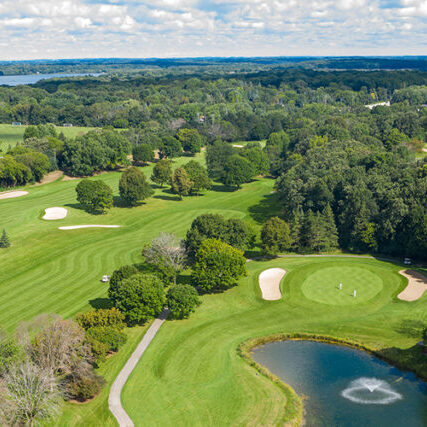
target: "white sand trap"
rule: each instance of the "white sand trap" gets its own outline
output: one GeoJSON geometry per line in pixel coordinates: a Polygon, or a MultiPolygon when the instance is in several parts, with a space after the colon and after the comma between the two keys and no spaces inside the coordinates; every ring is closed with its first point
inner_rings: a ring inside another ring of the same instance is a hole
{"type": "Polygon", "coordinates": [[[55,220],[64,219],[67,215],[68,212],[66,208],[58,207],[54,207],[50,208],[46,208],[45,210],[45,214],[42,218],[45,220],[55,220]]]}
{"type": "Polygon", "coordinates": [[[399,300],[409,301],[413,301],[417,300],[422,297],[422,296],[427,289],[427,277],[418,272],[414,270],[402,270],[398,272],[403,276],[408,279],[408,285],[398,296],[399,300]]]}
{"type": "Polygon", "coordinates": [[[233,147],[236,148],[242,148],[245,146],[238,144],[233,144],[233,147]]]}
{"type": "Polygon", "coordinates": [[[280,283],[286,272],[284,269],[278,268],[271,268],[262,272],[259,276],[259,284],[262,294],[262,299],[272,301],[281,299],[280,283]]]}
{"type": "Polygon", "coordinates": [[[29,195],[28,191],[12,191],[8,192],[4,192],[0,193],[0,199],[4,199],[15,198],[27,195],[28,193],[29,195]]]}
{"type": "Polygon", "coordinates": [[[78,225],[74,226],[67,226],[57,227],[61,230],[72,230],[76,229],[93,228],[117,228],[122,227],[119,225],[78,225]]]}

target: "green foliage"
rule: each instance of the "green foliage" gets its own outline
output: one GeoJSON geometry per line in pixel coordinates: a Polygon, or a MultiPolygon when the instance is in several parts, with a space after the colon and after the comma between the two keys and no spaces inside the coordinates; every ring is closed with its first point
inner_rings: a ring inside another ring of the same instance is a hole
{"type": "Polygon", "coordinates": [[[66,395],[68,399],[72,399],[80,401],[85,401],[94,397],[99,394],[105,382],[102,378],[94,373],[93,370],[86,369],[86,370],[73,373],[66,378],[64,389],[66,395]]]}
{"type": "Polygon", "coordinates": [[[87,336],[94,340],[104,344],[108,351],[112,351],[117,352],[122,345],[126,343],[127,337],[125,333],[119,330],[113,326],[94,326],[89,328],[86,332],[87,336]]]}
{"type": "Polygon", "coordinates": [[[177,137],[181,144],[184,151],[194,154],[199,153],[201,149],[202,143],[202,138],[197,129],[191,129],[183,128],[178,131],[177,137]]]}
{"type": "Polygon", "coordinates": [[[198,306],[201,302],[199,298],[198,294],[194,287],[184,284],[179,284],[174,286],[170,287],[167,293],[166,300],[167,305],[170,311],[170,317],[174,319],[179,319],[188,318],[191,313],[195,311],[196,306],[198,306]]]}
{"type": "Polygon", "coordinates": [[[32,180],[33,176],[29,167],[19,162],[9,155],[5,155],[4,157],[0,158],[0,187],[13,187],[19,185],[24,185],[32,180]]]}
{"type": "Polygon", "coordinates": [[[118,164],[128,164],[127,156],[131,151],[131,147],[129,141],[121,133],[111,130],[104,129],[100,131],[91,131],[84,135],[73,139],[67,139],[64,143],[64,149],[62,153],[60,165],[62,170],[73,176],[84,176],[91,175],[95,172],[115,168],[118,164]]]}
{"type": "Polygon", "coordinates": [[[124,265],[114,271],[110,279],[109,285],[108,296],[112,301],[114,305],[116,304],[117,296],[119,292],[120,286],[122,281],[138,273],[138,269],[132,265],[124,265]]]}
{"type": "Polygon", "coordinates": [[[23,164],[28,167],[31,171],[33,176],[36,181],[41,181],[44,175],[49,171],[51,164],[49,158],[44,154],[26,149],[25,151],[19,154],[14,155],[15,160],[23,164]]]}
{"type": "Polygon", "coordinates": [[[191,162],[186,163],[183,167],[187,173],[188,177],[192,182],[191,193],[198,194],[202,190],[208,190],[212,187],[212,182],[209,177],[206,168],[204,167],[198,162],[194,160],[189,161],[191,162]]]}
{"type": "Polygon", "coordinates": [[[151,180],[156,183],[161,185],[162,188],[164,184],[169,182],[171,178],[172,174],[172,169],[171,162],[168,160],[162,159],[154,165],[153,171],[151,176],[151,180]]]}
{"type": "Polygon", "coordinates": [[[235,151],[231,145],[227,143],[220,140],[215,140],[212,144],[207,146],[206,153],[206,157],[207,169],[209,177],[216,180],[221,179],[224,175],[224,166],[235,151]]]}
{"type": "Polygon", "coordinates": [[[171,136],[166,136],[163,140],[159,148],[159,154],[162,159],[165,158],[175,158],[181,156],[183,151],[182,148],[180,141],[179,141],[175,138],[171,136]]]}
{"type": "MultiPolygon", "coordinates": [[[[118,330],[122,330],[125,326],[124,321],[124,315],[116,308],[114,307],[110,309],[93,309],[83,313],[78,314],[76,317],[76,321],[83,329],[87,330],[91,328],[104,327],[112,327],[118,330]]],[[[130,266],[123,266],[121,272],[122,274],[124,269],[125,268],[130,266]]],[[[118,270],[116,270],[115,280],[118,276],[118,270]]],[[[116,280],[114,284],[117,284],[116,280]]],[[[136,274],[136,270],[134,274],[136,274]]]]}
{"type": "Polygon", "coordinates": [[[142,201],[151,196],[154,192],[147,180],[143,172],[141,172],[137,167],[131,167],[122,173],[119,184],[119,190],[121,198],[129,205],[135,205],[138,201],[142,201]]]}
{"type": "Polygon", "coordinates": [[[248,159],[238,155],[232,155],[228,160],[224,167],[224,173],[222,181],[227,186],[240,188],[243,183],[246,183],[251,181],[255,174],[254,168],[248,159]]]}
{"type": "Polygon", "coordinates": [[[13,365],[18,364],[24,358],[24,354],[23,350],[16,341],[16,340],[0,330],[0,377],[13,365]]]}
{"type": "Polygon", "coordinates": [[[117,294],[115,297],[115,305],[125,316],[126,323],[130,326],[143,323],[150,319],[155,317],[160,314],[163,309],[165,302],[164,287],[162,282],[157,276],[150,274],[136,274],[127,279],[124,279],[119,286],[117,294]]]}
{"type": "Polygon", "coordinates": [[[180,167],[174,170],[171,180],[171,187],[174,193],[179,194],[181,201],[183,196],[188,196],[193,188],[193,181],[189,177],[184,167],[180,167]]]}
{"type": "Polygon", "coordinates": [[[185,246],[190,257],[193,259],[196,253],[199,249],[203,241],[207,239],[219,239],[230,245],[243,250],[251,246],[253,239],[253,232],[249,228],[245,222],[239,219],[230,219],[226,220],[222,215],[216,214],[203,214],[194,219],[191,226],[186,235],[185,246]]]}
{"type": "Polygon", "coordinates": [[[108,209],[113,208],[113,192],[110,186],[102,180],[92,180],[84,179],[76,186],[77,200],[83,206],[90,211],[104,213],[108,209]]]}
{"type": "Polygon", "coordinates": [[[223,291],[236,285],[239,278],[246,275],[246,260],[243,255],[243,251],[237,249],[218,239],[205,239],[196,254],[196,260],[192,274],[192,284],[196,287],[205,292],[210,292],[223,291]]]}
{"type": "Polygon", "coordinates": [[[154,160],[154,152],[152,147],[148,144],[141,144],[134,146],[132,150],[133,161],[137,163],[144,164],[155,161],[154,160]]]}
{"type": "Polygon", "coordinates": [[[1,236],[0,239],[0,248],[8,248],[11,246],[10,239],[5,229],[4,228],[1,236]]]}
{"type": "Polygon", "coordinates": [[[270,164],[269,159],[266,153],[259,147],[254,147],[250,148],[245,148],[241,151],[241,155],[249,161],[252,166],[255,175],[264,175],[268,173],[270,168],[270,164]]]}
{"type": "Polygon", "coordinates": [[[286,222],[281,219],[277,217],[272,217],[264,223],[261,232],[261,243],[262,248],[266,254],[272,255],[276,255],[282,251],[286,251],[290,249],[292,244],[292,239],[291,239],[289,226],[286,222]]]}
{"type": "Polygon", "coordinates": [[[36,138],[41,139],[47,137],[57,137],[56,127],[52,124],[40,124],[36,126],[28,126],[25,130],[23,137],[24,141],[30,138],[36,138]]]}

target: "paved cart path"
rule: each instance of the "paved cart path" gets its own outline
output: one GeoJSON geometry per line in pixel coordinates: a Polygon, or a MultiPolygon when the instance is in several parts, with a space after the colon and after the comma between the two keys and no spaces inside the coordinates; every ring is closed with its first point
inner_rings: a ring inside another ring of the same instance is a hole
{"type": "Polygon", "coordinates": [[[133,427],[134,423],[124,409],[121,402],[121,392],[131,373],[139,361],[141,357],[157,333],[163,323],[166,319],[169,313],[169,312],[166,308],[149,328],[135,350],[122,369],[111,387],[108,401],[110,410],[113,414],[120,426],[121,427],[133,427]]]}

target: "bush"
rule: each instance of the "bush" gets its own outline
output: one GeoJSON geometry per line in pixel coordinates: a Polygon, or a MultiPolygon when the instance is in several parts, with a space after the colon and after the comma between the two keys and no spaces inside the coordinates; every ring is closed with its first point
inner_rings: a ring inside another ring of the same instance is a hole
{"type": "Polygon", "coordinates": [[[117,295],[122,281],[138,273],[138,269],[134,266],[130,265],[125,265],[114,271],[110,279],[110,284],[108,292],[108,296],[112,301],[115,305],[117,295]]]}
{"type": "Polygon", "coordinates": [[[181,319],[186,318],[194,311],[196,306],[197,306],[201,303],[199,299],[197,291],[192,286],[183,284],[177,284],[179,285],[172,286],[169,290],[166,297],[167,305],[170,311],[170,317],[176,319],[181,319]]]}
{"type": "Polygon", "coordinates": [[[196,255],[196,262],[193,268],[192,279],[193,285],[206,292],[219,291],[228,289],[236,285],[239,278],[247,274],[246,269],[246,260],[243,255],[243,251],[235,248],[217,239],[206,239],[201,245],[196,255]]]}
{"type": "Polygon", "coordinates": [[[65,382],[65,395],[70,399],[75,399],[80,401],[84,401],[94,397],[100,392],[105,382],[102,377],[95,375],[91,366],[84,366],[66,377],[65,382]]]}
{"type": "Polygon", "coordinates": [[[143,172],[141,172],[137,167],[132,167],[124,171],[120,179],[119,186],[119,190],[121,198],[129,205],[135,205],[139,201],[141,201],[151,196],[154,192],[147,180],[143,172]]]}
{"type": "Polygon", "coordinates": [[[103,344],[107,347],[107,351],[112,351],[116,352],[122,345],[126,343],[127,339],[126,334],[116,328],[112,326],[97,326],[89,328],[86,332],[87,336],[103,344]]]}
{"type": "Polygon", "coordinates": [[[155,317],[160,314],[163,309],[165,303],[164,286],[162,282],[157,276],[150,274],[138,274],[122,281],[117,292],[115,305],[125,316],[127,324],[131,326],[137,324],[145,323],[148,319],[155,317]]]}
{"type": "Polygon", "coordinates": [[[124,322],[125,316],[116,308],[114,307],[110,309],[93,309],[83,313],[76,315],[76,321],[83,329],[88,330],[92,328],[101,327],[112,327],[119,331],[123,329],[125,325],[124,322]]]}

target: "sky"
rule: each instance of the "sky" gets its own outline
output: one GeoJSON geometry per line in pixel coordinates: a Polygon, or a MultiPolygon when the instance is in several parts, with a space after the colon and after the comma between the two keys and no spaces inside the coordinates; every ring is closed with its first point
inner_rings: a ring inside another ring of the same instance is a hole
{"type": "Polygon", "coordinates": [[[117,57],[122,58],[232,56],[298,56],[345,55],[427,55],[427,0],[194,0],[0,0],[0,60],[117,57]]]}

